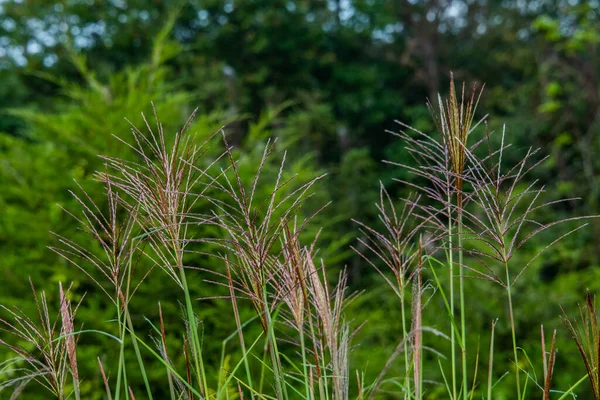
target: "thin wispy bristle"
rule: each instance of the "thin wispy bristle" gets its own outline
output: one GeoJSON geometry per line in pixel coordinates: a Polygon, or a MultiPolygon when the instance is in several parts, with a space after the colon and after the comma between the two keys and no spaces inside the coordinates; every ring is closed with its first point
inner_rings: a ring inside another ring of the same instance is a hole
{"type": "Polygon", "coordinates": [[[588,373],[588,377],[592,388],[592,393],[594,400],[600,400],[600,373],[598,369],[600,365],[600,332],[598,322],[598,316],[595,304],[595,297],[591,295],[589,289],[586,294],[586,302],[584,306],[579,305],[579,320],[571,321],[563,309],[563,314],[562,319],[569,331],[581,355],[585,367],[588,373]]]}
{"type": "Polygon", "coordinates": [[[76,354],[77,335],[73,331],[74,318],[77,307],[73,311],[66,300],[67,296],[60,287],[61,297],[56,317],[52,318],[45,292],[37,293],[32,282],[30,281],[33,297],[37,310],[36,318],[32,318],[17,307],[9,308],[2,306],[0,308],[7,314],[7,318],[0,317],[0,331],[4,331],[15,339],[14,343],[10,342],[9,335],[4,339],[0,339],[0,344],[14,354],[20,362],[28,366],[18,368],[20,377],[0,383],[0,390],[9,386],[17,386],[18,393],[20,385],[30,380],[34,380],[51,393],[58,398],[65,398],[68,377],[72,377],[77,384],[79,380],[77,369],[76,354]]]}

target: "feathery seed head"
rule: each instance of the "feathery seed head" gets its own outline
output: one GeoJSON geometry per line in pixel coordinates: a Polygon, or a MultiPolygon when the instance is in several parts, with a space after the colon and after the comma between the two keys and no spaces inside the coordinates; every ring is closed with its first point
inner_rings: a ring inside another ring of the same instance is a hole
{"type": "Polygon", "coordinates": [[[468,137],[471,131],[475,112],[483,90],[483,87],[477,92],[474,86],[470,96],[467,98],[465,94],[465,85],[463,82],[461,97],[459,101],[456,91],[453,74],[451,74],[450,89],[449,98],[444,101],[438,94],[439,111],[436,111],[433,105],[429,103],[429,108],[439,131],[441,132],[444,145],[448,153],[452,170],[456,177],[456,184],[459,194],[462,187],[462,176],[467,158],[465,154],[468,137]]]}

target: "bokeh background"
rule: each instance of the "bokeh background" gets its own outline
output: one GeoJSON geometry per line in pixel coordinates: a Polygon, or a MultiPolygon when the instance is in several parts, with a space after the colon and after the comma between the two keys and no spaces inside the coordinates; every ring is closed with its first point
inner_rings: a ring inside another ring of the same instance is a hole
{"type": "MultiPolygon", "coordinates": [[[[222,127],[237,150],[249,180],[268,137],[279,137],[278,148],[287,151],[288,168],[305,180],[325,172],[329,175],[317,186],[314,207],[332,201],[314,223],[324,228],[320,239],[321,255],[334,272],[347,265],[351,290],[364,292],[347,311],[355,325],[368,320],[356,337],[351,368],[364,370],[370,380],[375,377],[401,338],[398,302],[376,272],[350,250],[359,233],[351,218],[375,225],[380,182],[396,197],[407,196],[411,189],[393,179],[410,179],[408,172],[380,162],[384,160],[412,163],[401,142],[388,131],[398,131],[395,119],[436,134],[425,101],[446,94],[451,70],[459,82],[486,84],[477,117],[488,115],[488,129],[499,132],[506,123],[506,138],[513,143],[510,155],[516,160],[531,146],[550,156],[527,180],[545,185],[548,198],[581,197],[556,207],[544,217],[546,221],[578,215],[591,215],[600,213],[600,5],[598,1],[480,0],[201,0],[179,1],[143,0],[3,0],[0,9],[0,304],[33,309],[28,278],[57,305],[58,282],[72,283],[75,298],[87,293],[77,317],[90,330],[113,317],[109,302],[86,276],[46,248],[56,243],[51,231],[67,236],[80,236],[74,223],[59,207],[75,208],[75,202],[67,190],[75,189],[75,179],[100,201],[103,189],[93,182],[92,174],[103,165],[97,155],[132,156],[112,135],[129,138],[127,118],[139,126],[142,112],[150,114],[153,101],[166,130],[175,131],[195,108],[199,108],[194,130],[205,136],[222,127]]],[[[563,390],[584,375],[584,368],[561,320],[561,306],[572,315],[586,290],[600,290],[600,220],[591,219],[588,227],[556,244],[531,266],[515,288],[516,322],[521,342],[536,369],[541,372],[539,326],[558,330],[558,355],[554,386],[563,390]]],[[[486,282],[469,281],[469,341],[487,350],[491,321],[497,318],[497,378],[512,370],[510,333],[502,289],[486,282]]],[[[157,301],[161,301],[168,328],[181,329],[180,295],[176,286],[157,273],[150,276],[134,303],[141,329],[150,332],[143,318],[156,319],[157,301]]],[[[218,364],[222,340],[234,330],[227,300],[203,300],[199,309],[209,361],[218,364]]],[[[86,400],[103,398],[96,356],[111,366],[115,345],[103,337],[82,336],[80,352],[86,400]]],[[[525,261],[569,227],[539,236],[523,253],[525,261]]],[[[219,293],[199,272],[192,284],[195,297],[207,298],[219,293]]],[[[444,310],[440,297],[432,296],[428,324],[436,326],[436,308],[444,310]]],[[[428,399],[444,398],[446,389],[433,383],[428,388],[428,399]]],[[[432,335],[426,344],[444,353],[448,343],[432,335]]],[[[24,398],[47,398],[32,385],[24,398]]],[[[214,260],[198,258],[198,265],[219,269],[214,260]]],[[[164,371],[157,368],[150,373],[157,382],[164,380],[164,371]]],[[[511,399],[510,389],[498,389],[497,398],[511,399]]],[[[431,369],[429,379],[440,382],[439,370],[431,369]]],[[[542,397],[536,388],[531,388],[531,398],[542,397]]],[[[586,398],[587,381],[578,392],[586,398]]],[[[8,355],[0,348],[0,361],[8,355]]],[[[230,348],[233,360],[238,349],[230,348]]]]}

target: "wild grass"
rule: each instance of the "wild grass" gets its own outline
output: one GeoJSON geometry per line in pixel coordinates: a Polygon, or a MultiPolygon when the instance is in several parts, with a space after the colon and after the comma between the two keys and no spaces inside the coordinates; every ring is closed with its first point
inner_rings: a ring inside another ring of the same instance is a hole
{"type": "MultiPolygon", "coordinates": [[[[538,382],[534,369],[519,362],[522,351],[515,321],[514,284],[545,249],[584,226],[582,216],[546,222],[538,218],[541,212],[567,200],[542,201],[544,188],[526,179],[544,159],[531,148],[514,164],[508,164],[505,129],[500,134],[500,147],[493,147],[493,134],[474,120],[482,90],[473,89],[469,97],[463,84],[460,99],[452,79],[449,98],[430,108],[440,135],[425,133],[402,124],[403,131],[397,133],[418,166],[388,161],[413,173],[416,181],[399,181],[416,189],[414,195],[398,200],[381,184],[377,207],[379,223],[374,227],[356,220],[358,239],[353,248],[364,264],[376,270],[398,299],[401,330],[395,334],[397,345],[374,380],[366,382],[364,366],[352,365],[353,340],[363,321],[353,321],[346,308],[358,294],[348,293],[348,276],[344,268],[325,265],[319,254],[318,236],[310,233],[318,212],[307,212],[306,205],[322,175],[301,183],[287,171],[284,152],[274,178],[264,172],[278,152],[277,141],[268,141],[250,180],[240,172],[240,163],[223,130],[203,139],[190,132],[194,113],[176,134],[166,133],[155,111],[152,124],[145,116],[143,129],[132,125],[131,139],[115,138],[137,156],[132,160],[102,155],[105,166],[95,177],[105,187],[106,206],[98,204],[81,188],[72,194],[81,209],[65,210],[95,242],[93,249],[56,233],[58,245],[49,247],[84,273],[114,306],[114,323],[107,323],[105,331],[78,329],[75,308],[61,287],[57,315],[54,319],[45,295],[32,289],[38,313],[32,318],[17,308],[3,307],[2,330],[10,334],[0,342],[16,356],[1,363],[2,390],[12,389],[11,399],[20,397],[29,382],[36,382],[58,399],[81,398],[78,350],[81,335],[105,335],[113,339],[119,362],[113,366],[97,361],[105,399],[156,398],[161,384],[152,380],[147,368],[164,367],[169,399],[313,399],[386,398],[395,385],[394,398],[426,400],[434,387],[443,387],[449,399],[495,398],[496,325],[510,326],[513,370],[504,372],[514,376],[514,399],[571,397],[583,379],[561,392],[552,387],[557,354],[555,330],[548,351],[542,326],[542,379],[538,382]],[[180,329],[182,348],[170,347],[160,302],[156,304],[159,320],[147,322],[154,339],[149,342],[134,324],[131,303],[150,274],[162,273],[179,287],[184,317],[180,329]],[[471,299],[483,294],[465,292],[466,278],[479,278],[495,283],[505,290],[509,321],[500,318],[492,322],[486,380],[479,381],[479,346],[468,342],[466,319],[471,299]],[[204,294],[190,292],[190,271],[208,273],[205,283],[219,288],[230,303],[236,330],[227,338],[204,337],[197,315],[204,294]],[[525,263],[512,259],[535,236],[562,223],[576,224],[559,234],[525,263]],[[220,364],[207,363],[204,341],[223,340],[220,364]],[[426,313],[439,313],[439,303],[447,317],[445,327],[424,325],[426,313]],[[199,255],[216,260],[222,269],[212,269],[189,262],[199,255]],[[226,354],[226,343],[237,340],[242,355],[233,361],[226,354]],[[450,354],[441,354],[432,339],[450,342],[450,354]],[[241,308],[250,305],[255,317],[242,319],[241,308]],[[388,376],[399,359],[403,373],[399,376],[388,376]],[[131,385],[132,377],[141,377],[144,390],[131,385]],[[197,232],[216,232],[212,237],[197,237],[197,232]],[[439,374],[429,377],[433,366],[439,366],[439,374]],[[250,326],[259,326],[259,334],[251,334],[250,326]],[[136,359],[136,367],[126,361],[129,355],[136,359]],[[173,354],[182,354],[184,362],[178,362],[173,354]]],[[[564,318],[581,354],[596,398],[600,398],[598,371],[599,332],[595,307],[590,293],[581,312],[583,329],[564,318]]]]}
{"type": "Polygon", "coordinates": [[[563,319],[580,353],[587,371],[592,390],[593,399],[600,399],[600,371],[599,367],[600,357],[600,332],[598,324],[598,316],[595,303],[596,303],[595,297],[588,290],[586,298],[585,306],[579,306],[579,321],[572,321],[565,315],[563,319]]]}
{"type": "Polygon", "coordinates": [[[78,374],[76,352],[77,339],[74,335],[74,320],[77,308],[73,309],[61,287],[61,297],[60,312],[52,319],[45,293],[38,294],[35,290],[34,284],[30,282],[37,311],[34,317],[29,316],[16,307],[10,308],[2,306],[9,318],[0,320],[3,330],[18,340],[18,343],[13,344],[1,339],[0,344],[7,347],[14,353],[15,357],[2,363],[2,369],[13,368],[18,372],[17,376],[2,383],[0,390],[14,385],[15,389],[11,398],[19,396],[25,385],[30,381],[35,381],[58,399],[65,399],[67,395],[68,380],[72,377],[73,383],[72,394],[79,399],[78,383],[80,378],[78,374]]]}

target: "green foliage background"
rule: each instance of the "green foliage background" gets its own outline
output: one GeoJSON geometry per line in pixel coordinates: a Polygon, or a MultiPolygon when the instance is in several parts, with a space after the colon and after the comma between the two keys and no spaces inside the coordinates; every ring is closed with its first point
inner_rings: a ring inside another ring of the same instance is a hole
{"type": "MultiPolygon", "coordinates": [[[[200,111],[192,129],[203,139],[222,126],[241,159],[240,170],[250,178],[269,137],[278,137],[278,149],[287,151],[287,170],[305,181],[327,171],[310,204],[315,209],[331,200],[314,224],[324,228],[320,239],[321,255],[336,270],[347,265],[352,289],[366,291],[347,311],[356,325],[367,319],[357,338],[353,356],[354,368],[364,369],[369,380],[375,377],[402,334],[396,301],[379,276],[348,249],[359,233],[350,218],[377,225],[375,203],[380,182],[399,198],[411,191],[392,179],[407,179],[407,173],[379,162],[383,159],[411,163],[401,145],[387,130],[398,130],[395,118],[429,133],[434,128],[424,102],[446,87],[451,70],[458,80],[487,84],[478,115],[489,114],[489,128],[498,131],[506,123],[508,139],[515,144],[510,156],[516,159],[531,145],[551,156],[534,177],[547,187],[547,198],[582,197],[554,208],[547,221],[568,216],[598,214],[600,196],[600,98],[600,6],[597,1],[505,1],[271,0],[216,0],[177,2],[154,0],[110,1],[59,1],[27,0],[0,2],[0,303],[32,309],[28,277],[57,304],[58,282],[74,282],[75,297],[87,293],[78,318],[90,330],[112,317],[109,303],[87,278],[45,247],[56,243],[50,231],[66,236],[79,236],[73,221],[59,207],[76,208],[70,193],[77,181],[99,200],[103,189],[92,181],[93,172],[103,167],[98,154],[132,158],[132,153],[111,135],[129,138],[127,117],[136,126],[142,125],[141,112],[151,116],[151,101],[167,131],[177,130],[196,106],[200,111]]],[[[586,289],[599,290],[600,222],[592,219],[588,228],[558,243],[530,268],[515,287],[516,318],[520,341],[539,371],[539,325],[559,330],[555,388],[564,390],[584,374],[583,366],[559,319],[560,307],[572,312],[586,289]]],[[[500,288],[486,282],[469,280],[469,341],[487,349],[491,321],[497,318],[497,377],[512,369],[509,326],[500,288]]],[[[140,291],[134,313],[155,321],[160,300],[169,330],[181,329],[181,313],[176,286],[155,271],[140,291]]],[[[202,300],[201,314],[208,357],[213,366],[219,362],[222,340],[234,330],[228,301],[202,300]]],[[[109,339],[83,336],[81,351],[85,398],[102,398],[96,356],[109,366],[114,358],[109,339]]],[[[221,294],[199,271],[191,282],[194,297],[207,298],[221,294]]],[[[553,238],[546,235],[523,253],[524,261],[553,238]]],[[[434,336],[424,339],[444,354],[448,343],[434,336]]],[[[445,398],[444,388],[431,384],[428,399],[445,398]]],[[[159,367],[150,371],[153,381],[164,381],[164,372],[159,367]]],[[[204,268],[222,268],[209,258],[196,260],[204,268]]],[[[433,295],[428,307],[443,309],[440,297],[433,295]]],[[[28,398],[45,398],[32,387],[28,398]]],[[[143,319],[139,319],[140,332],[150,332],[143,319]]],[[[509,388],[496,398],[511,399],[509,388]]],[[[440,381],[438,369],[427,375],[440,381]]],[[[236,346],[227,350],[235,360],[236,346]]],[[[432,316],[425,324],[437,326],[432,316]]]]}

